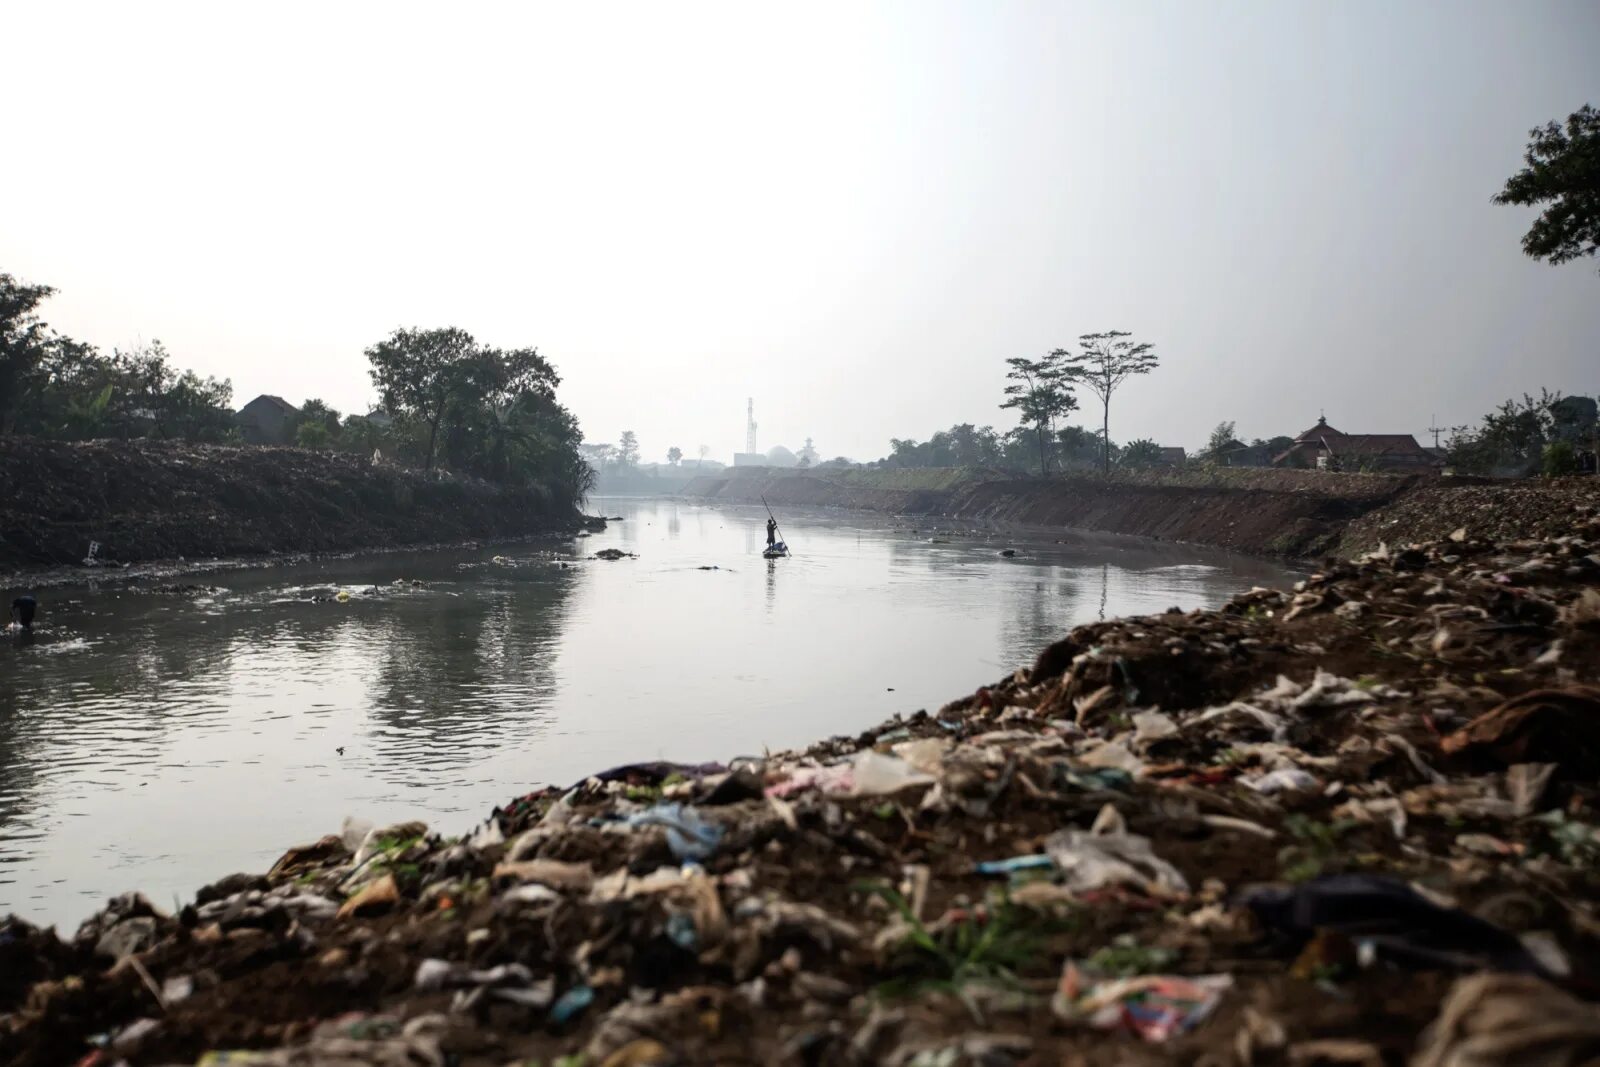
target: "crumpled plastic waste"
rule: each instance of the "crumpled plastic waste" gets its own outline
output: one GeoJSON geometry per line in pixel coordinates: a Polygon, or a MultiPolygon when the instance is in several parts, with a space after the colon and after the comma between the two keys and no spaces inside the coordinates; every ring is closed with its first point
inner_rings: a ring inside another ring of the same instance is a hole
{"type": "Polygon", "coordinates": [[[888,796],[910,788],[934,785],[937,781],[932,775],[920,770],[911,761],[869,749],[860,750],[849,762],[821,767],[799,767],[793,770],[787,779],[769,786],[766,791],[769,796],[788,797],[809,790],[831,795],[888,796]]]}
{"type": "Polygon", "coordinates": [[[665,803],[629,817],[626,823],[632,828],[654,825],[665,827],[668,844],[675,858],[681,861],[703,861],[713,854],[724,836],[725,829],[722,825],[705,820],[694,808],[678,803],[665,803]]]}
{"type": "Polygon", "coordinates": [[[516,963],[502,964],[489,969],[477,970],[461,964],[431,958],[423,960],[418,966],[413,983],[417,991],[461,990],[452,1003],[452,1011],[463,1012],[472,1009],[484,996],[525,1007],[542,1009],[550,1005],[554,997],[554,977],[536,981],[531,971],[524,965],[516,963]]]}
{"type": "Polygon", "coordinates": [[[1265,886],[1248,889],[1239,894],[1238,902],[1251,911],[1264,929],[1284,940],[1295,953],[1321,931],[1331,931],[1346,937],[1375,958],[1420,968],[1469,968],[1490,966],[1507,971],[1545,975],[1546,969],[1516,936],[1462,910],[1438,906],[1398,879],[1370,874],[1340,874],[1321,877],[1297,886],[1265,886]]]}
{"type": "Polygon", "coordinates": [[[586,1010],[595,1000],[595,990],[587,985],[577,985],[561,995],[550,1008],[548,1013],[550,1021],[556,1025],[566,1024],[586,1010]]]}
{"type": "Polygon", "coordinates": [[[1321,783],[1313,776],[1307,772],[1298,768],[1281,768],[1256,776],[1239,778],[1240,783],[1260,793],[1269,795],[1283,792],[1314,791],[1321,788],[1321,783]]]}
{"type": "Polygon", "coordinates": [[[1151,1042],[1162,1042],[1191,1029],[1209,1017],[1233,982],[1231,974],[1216,974],[1195,976],[1147,975],[1125,978],[1101,979],[1084,974],[1075,962],[1067,962],[1052,1001],[1052,1012],[1063,1021],[1084,1023],[1105,1030],[1123,1029],[1151,1042]]]}

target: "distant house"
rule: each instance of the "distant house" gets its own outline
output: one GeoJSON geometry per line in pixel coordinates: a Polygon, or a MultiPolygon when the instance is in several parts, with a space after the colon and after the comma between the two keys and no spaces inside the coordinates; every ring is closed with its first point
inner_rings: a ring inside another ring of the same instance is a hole
{"type": "Polygon", "coordinates": [[[281,445],[289,443],[291,427],[294,419],[299,414],[299,410],[279,396],[263,394],[246,404],[235,416],[243,440],[248,444],[267,445],[281,445]]]}
{"type": "Polygon", "coordinates": [[[1272,459],[1272,466],[1350,471],[1419,472],[1438,470],[1443,465],[1439,458],[1419,444],[1412,434],[1347,434],[1329,425],[1324,418],[1319,418],[1318,423],[1295,438],[1291,446],[1272,459]]]}
{"type": "Polygon", "coordinates": [[[1180,446],[1160,446],[1160,464],[1167,466],[1183,466],[1187,458],[1185,449],[1180,446]]]}

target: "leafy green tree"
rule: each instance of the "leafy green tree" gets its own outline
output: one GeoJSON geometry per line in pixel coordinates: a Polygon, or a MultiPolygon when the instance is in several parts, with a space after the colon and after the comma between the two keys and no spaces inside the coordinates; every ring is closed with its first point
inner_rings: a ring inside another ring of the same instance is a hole
{"type": "Polygon", "coordinates": [[[677,466],[682,458],[683,454],[682,449],[676,446],[671,446],[666,454],[670,465],[677,466]]]}
{"type": "Polygon", "coordinates": [[[1146,468],[1159,465],[1162,461],[1162,447],[1152,439],[1137,439],[1128,443],[1121,453],[1120,460],[1121,465],[1132,468],[1146,468]]]}
{"type": "Polygon", "coordinates": [[[21,282],[9,274],[0,273],[0,433],[13,432],[18,409],[27,395],[39,387],[35,375],[50,353],[54,336],[37,312],[38,306],[56,291],[46,285],[31,285],[21,282]]]}
{"type": "Polygon", "coordinates": [[[114,386],[101,428],[121,437],[143,436],[213,443],[230,439],[234,432],[231,383],[226,380],[202,379],[191,371],[178,371],[171,366],[169,354],[158,339],[126,351],[116,350],[102,372],[114,386]]]}
{"type": "Polygon", "coordinates": [[[1595,256],[1600,250],[1600,110],[1588,104],[1567,117],[1565,128],[1555,121],[1531,130],[1525,157],[1526,167],[1509,178],[1503,190],[1492,199],[1497,205],[1546,206],[1522,239],[1523,250],[1530,257],[1558,264],[1583,256],[1595,256]]]}
{"type": "Polygon", "coordinates": [[[1058,353],[1053,353],[1041,359],[1033,360],[1022,357],[1012,357],[1005,362],[1011,368],[1005,376],[1011,383],[1003,389],[1007,399],[999,405],[1003,409],[1016,409],[1023,424],[1033,426],[1037,443],[1041,474],[1048,474],[1049,466],[1046,444],[1047,433],[1053,433],[1056,419],[1077,409],[1077,400],[1067,385],[1058,353]]]}
{"type": "Polygon", "coordinates": [[[365,350],[371,366],[370,374],[375,386],[379,388],[386,411],[409,413],[426,425],[428,433],[424,457],[424,470],[431,470],[436,456],[439,430],[451,400],[469,384],[475,371],[482,372],[477,364],[481,354],[472,335],[463,330],[452,327],[432,330],[397,329],[386,339],[365,350]]]}
{"type": "Polygon", "coordinates": [[[1543,389],[1539,399],[1525,393],[1521,401],[1508,400],[1493,412],[1488,413],[1478,427],[1460,426],[1454,428],[1447,445],[1450,465],[1464,473],[1510,476],[1523,476],[1538,473],[1543,466],[1545,446],[1556,437],[1555,419],[1550,406],[1560,399],[1560,394],[1543,389]]]}
{"type": "Polygon", "coordinates": [[[91,346],[71,340],[50,329],[37,314],[38,305],[55,291],[47,286],[24,284],[0,273],[0,431],[68,439],[149,436],[197,441],[223,441],[234,435],[230,383],[175,369],[159,340],[105,356],[91,346]]]}
{"type": "Polygon", "coordinates": [[[636,467],[640,456],[640,450],[636,434],[629,429],[621,434],[617,454],[617,463],[620,468],[629,469],[636,467]]]}
{"type": "Polygon", "coordinates": [[[1239,443],[1236,432],[1236,422],[1231,420],[1220,422],[1211,432],[1205,451],[1208,456],[1219,456],[1239,443]]]}
{"type": "Polygon", "coordinates": [[[1565,440],[1552,442],[1545,447],[1543,455],[1543,472],[1546,476],[1553,477],[1577,474],[1581,469],[1576,451],[1571,443],[1565,440]]]}
{"type": "Polygon", "coordinates": [[[1251,445],[1263,449],[1268,458],[1276,457],[1290,448],[1294,443],[1294,438],[1284,435],[1277,435],[1267,439],[1257,438],[1251,441],[1251,445]]]}
{"type": "MultiPolygon", "coordinates": [[[[1080,467],[1100,465],[1106,450],[1100,433],[1075,425],[1061,427],[1055,436],[1061,463],[1065,466],[1080,467]]],[[[1114,455],[1117,447],[1112,445],[1114,455]]]]}
{"type": "Polygon", "coordinates": [[[371,457],[375,451],[392,450],[392,434],[381,422],[362,415],[351,414],[345,416],[335,437],[337,445],[341,450],[371,457]]]}
{"type": "Polygon", "coordinates": [[[1109,435],[1109,409],[1113,393],[1131,376],[1147,374],[1160,363],[1150,342],[1135,343],[1127,339],[1133,336],[1126,331],[1112,331],[1082,335],[1079,340],[1080,350],[1074,354],[1062,349],[1051,354],[1066,381],[1083,383],[1103,401],[1103,467],[1108,474],[1111,462],[1111,443],[1109,435]]]}
{"type": "Polygon", "coordinates": [[[339,412],[319,399],[311,398],[304,402],[295,421],[294,434],[295,443],[300,447],[316,449],[331,448],[338,444],[342,429],[339,412]]]}

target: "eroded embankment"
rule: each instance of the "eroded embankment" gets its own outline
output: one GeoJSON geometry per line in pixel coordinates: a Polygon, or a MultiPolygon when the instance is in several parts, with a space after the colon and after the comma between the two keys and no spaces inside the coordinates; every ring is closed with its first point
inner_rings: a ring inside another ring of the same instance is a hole
{"type": "Polygon", "coordinates": [[[1245,470],[1115,473],[1108,478],[1095,475],[1063,475],[1041,480],[975,470],[784,471],[752,467],[690,482],[685,494],[729,502],[752,503],[764,498],[773,506],[829,506],[892,513],[1073,528],[1217,546],[1241,552],[1304,558],[1330,551],[1350,522],[1401,497],[1415,486],[1415,479],[1374,475],[1333,475],[1302,471],[1245,470]]]}
{"type": "Polygon", "coordinates": [[[186,558],[347,550],[525,535],[576,523],[574,510],[533,490],[509,490],[469,480],[434,480],[414,471],[369,463],[364,457],[281,448],[202,446],[152,441],[71,443],[0,437],[0,569],[81,563],[95,541],[101,561],[125,563],[186,558]]]}

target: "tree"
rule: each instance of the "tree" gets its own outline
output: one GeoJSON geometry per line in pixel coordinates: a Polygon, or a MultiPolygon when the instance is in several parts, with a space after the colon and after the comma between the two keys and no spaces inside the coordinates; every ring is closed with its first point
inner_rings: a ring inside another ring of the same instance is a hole
{"type": "Polygon", "coordinates": [[[1135,343],[1128,340],[1130,332],[1114,331],[1082,335],[1079,340],[1080,351],[1074,354],[1060,349],[1051,355],[1060,362],[1065,380],[1085,383],[1103,402],[1103,422],[1104,470],[1109,473],[1111,458],[1109,431],[1109,408],[1113,394],[1129,376],[1147,374],[1159,364],[1150,342],[1135,343]]]}
{"type": "Polygon", "coordinates": [[[49,352],[52,334],[37,313],[37,306],[56,292],[49,286],[24,284],[9,274],[0,273],[0,433],[11,432],[23,397],[35,383],[31,380],[49,352]]]}
{"type": "Polygon", "coordinates": [[[467,385],[474,370],[474,361],[481,355],[471,334],[455,327],[429,330],[397,329],[385,340],[365,351],[371,365],[370,375],[389,413],[403,412],[419,418],[429,429],[423,468],[431,471],[436,456],[439,429],[452,398],[467,385]]]}
{"type": "Polygon", "coordinates": [[[366,416],[351,414],[344,417],[336,437],[340,450],[368,456],[379,450],[388,451],[391,447],[391,435],[382,423],[366,416]]]}
{"type": "Polygon", "coordinates": [[[333,447],[338,440],[341,432],[340,413],[319,399],[310,398],[303,403],[295,421],[294,438],[296,445],[303,448],[322,449],[333,447]]]}
{"type": "Polygon", "coordinates": [[[1256,438],[1251,442],[1252,446],[1261,448],[1269,460],[1283,453],[1293,446],[1294,438],[1284,435],[1277,435],[1266,439],[1256,438]]]}
{"type": "Polygon", "coordinates": [[[710,452],[710,446],[703,444],[698,447],[698,462],[697,466],[703,465],[703,461],[710,452]]]}
{"type": "Polygon", "coordinates": [[[1061,428],[1056,434],[1059,462],[1064,466],[1070,465],[1075,467],[1094,466],[1101,464],[1106,447],[1099,432],[1087,430],[1078,425],[1070,425],[1061,428]]]}
{"type": "Polygon", "coordinates": [[[1539,399],[1525,393],[1521,401],[1509,400],[1485,416],[1480,427],[1455,426],[1447,445],[1449,463],[1463,473],[1522,476],[1538,473],[1543,466],[1545,445],[1556,438],[1555,418],[1550,406],[1560,399],[1560,394],[1543,389],[1539,399]]]}
{"type": "Polygon", "coordinates": [[[1218,465],[1224,465],[1227,454],[1241,444],[1236,435],[1236,421],[1226,420],[1217,424],[1212,431],[1202,452],[1202,456],[1207,462],[1218,465]]]}
{"type": "Polygon", "coordinates": [[[617,454],[617,463],[620,468],[629,469],[637,465],[640,455],[639,445],[635,433],[631,430],[622,432],[617,454]]]}
{"type": "Polygon", "coordinates": [[[669,463],[674,466],[678,465],[683,455],[681,448],[673,446],[668,449],[667,456],[669,463]]]}
{"type": "Polygon", "coordinates": [[[1024,357],[1013,357],[1006,361],[1011,370],[1005,376],[1012,384],[1005,386],[1004,393],[1009,398],[999,406],[1003,409],[1017,408],[1022,423],[1033,426],[1038,445],[1041,473],[1046,475],[1049,469],[1046,448],[1046,432],[1053,432],[1055,420],[1077,408],[1076,398],[1067,386],[1058,354],[1054,353],[1041,359],[1032,361],[1024,357]]]}
{"type": "Polygon", "coordinates": [[[1600,250],[1600,110],[1588,104],[1568,116],[1565,129],[1556,121],[1531,130],[1525,157],[1526,167],[1509,178],[1503,190],[1492,199],[1495,204],[1531,206],[1548,204],[1521,240],[1524,253],[1556,265],[1582,256],[1595,256],[1600,250]]]}
{"type": "Polygon", "coordinates": [[[105,367],[105,375],[112,385],[112,393],[101,428],[120,432],[123,437],[147,435],[157,438],[215,442],[229,438],[233,432],[231,382],[200,378],[191,371],[178,372],[169,365],[169,354],[158,339],[126,351],[115,350],[105,367]]]}
{"type": "Polygon", "coordinates": [[[1162,461],[1162,449],[1158,443],[1150,439],[1137,439],[1129,443],[1122,451],[1119,462],[1123,465],[1132,468],[1145,468],[1159,465],[1162,461]]]}

